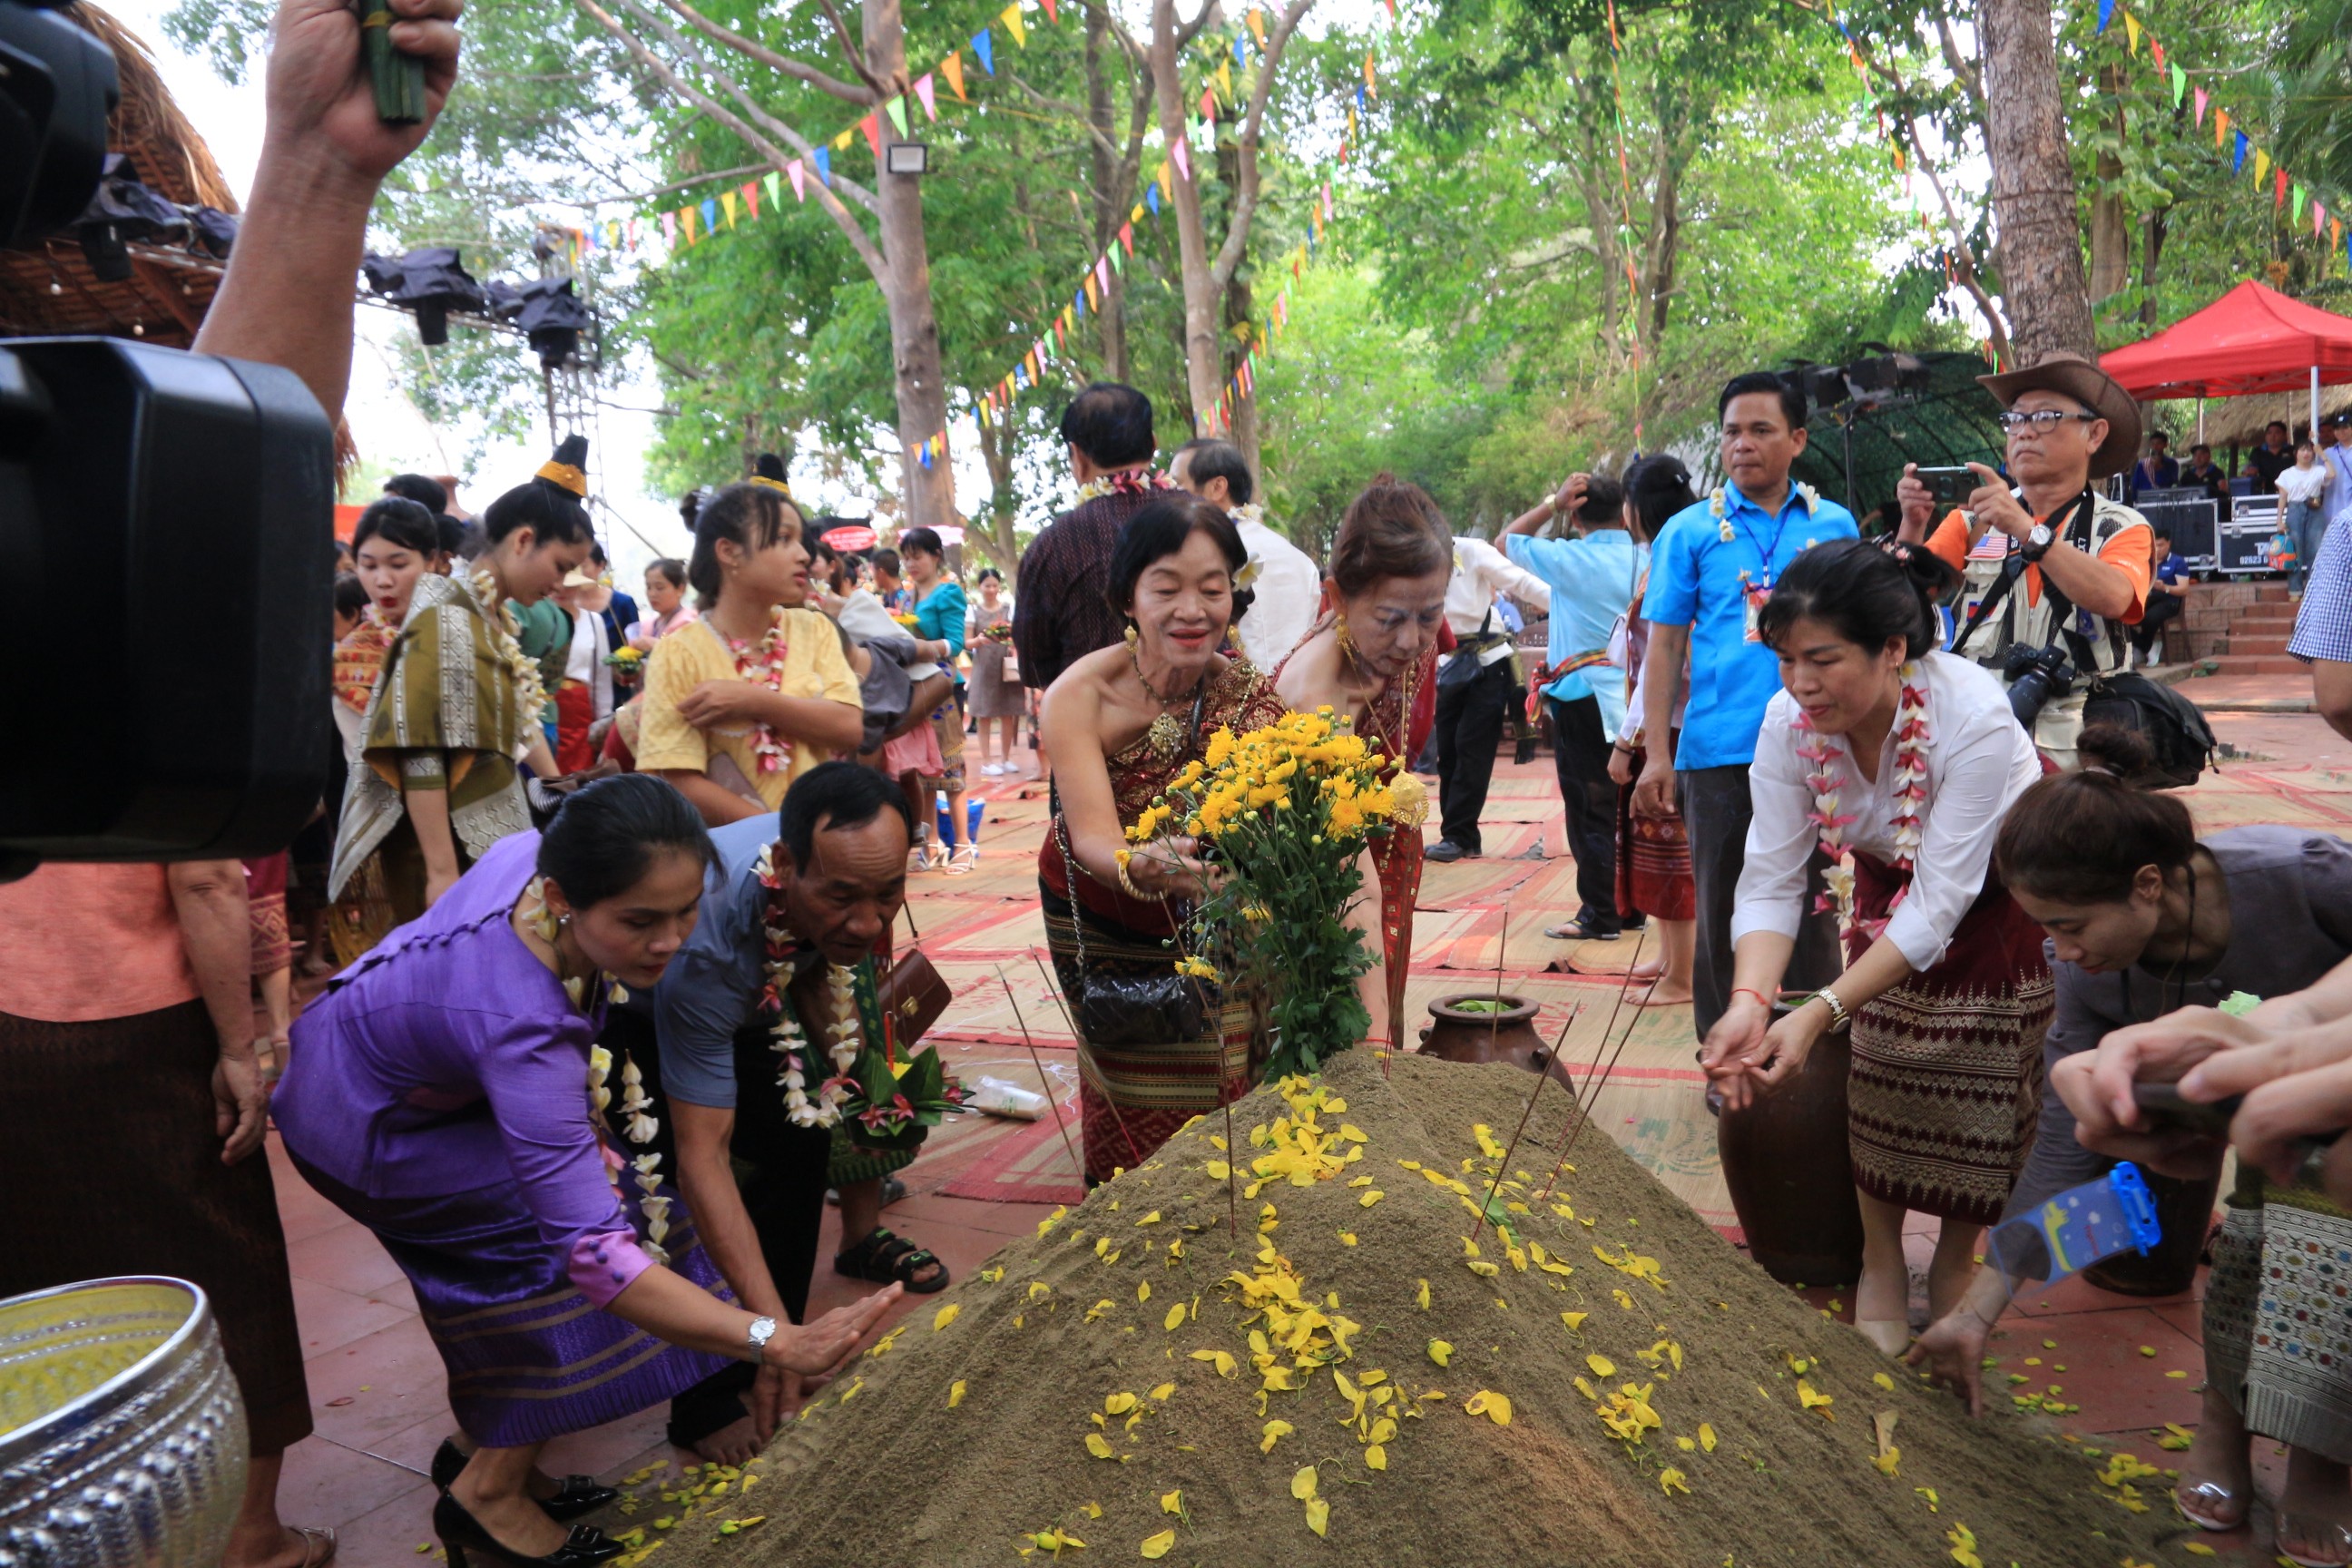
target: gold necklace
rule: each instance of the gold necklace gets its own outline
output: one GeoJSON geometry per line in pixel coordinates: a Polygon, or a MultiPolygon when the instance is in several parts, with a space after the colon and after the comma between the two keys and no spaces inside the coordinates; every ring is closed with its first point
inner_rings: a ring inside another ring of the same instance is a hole
{"type": "MultiPolygon", "coordinates": [[[[1151,685],[1142,671],[1138,644],[1130,643],[1129,648],[1133,673],[1147,694],[1161,705],[1161,711],[1152,721],[1146,732],[1147,744],[1154,756],[1164,762],[1172,760],[1183,750],[1189,739],[1186,727],[1169,710],[1189,694],[1163,695],[1151,685]]],[[[1197,698],[1208,674],[1204,668],[1191,696],[1197,698]]]]}

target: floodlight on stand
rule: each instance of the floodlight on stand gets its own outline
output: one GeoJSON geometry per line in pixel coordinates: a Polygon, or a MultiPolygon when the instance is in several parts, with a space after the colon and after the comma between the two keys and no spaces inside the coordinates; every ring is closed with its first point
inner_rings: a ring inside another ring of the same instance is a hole
{"type": "Polygon", "coordinates": [[[899,142],[888,144],[885,151],[885,167],[887,174],[919,176],[928,172],[928,144],[917,142],[899,142]]]}

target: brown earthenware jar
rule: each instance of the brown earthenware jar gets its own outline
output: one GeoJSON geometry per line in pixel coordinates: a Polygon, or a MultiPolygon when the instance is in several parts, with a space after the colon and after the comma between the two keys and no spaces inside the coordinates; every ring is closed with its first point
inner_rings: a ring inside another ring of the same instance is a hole
{"type": "MultiPolygon", "coordinates": [[[[1535,1027],[1539,1004],[1507,994],[1501,996],[1502,1012],[1482,1010],[1498,1000],[1491,991],[1444,995],[1427,1004],[1433,1021],[1421,1029],[1421,1054],[1458,1062],[1506,1062],[1530,1071],[1540,1070],[1550,1051],[1535,1027]],[[1465,1010],[1464,1004],[1480,1005],[1480,1010],[1465,1010]]],[[[1573,1090],[1575,1084],[1565,1068],[1555,1062],[1549,1064],[1552,1077],[1573,1090]]]]}

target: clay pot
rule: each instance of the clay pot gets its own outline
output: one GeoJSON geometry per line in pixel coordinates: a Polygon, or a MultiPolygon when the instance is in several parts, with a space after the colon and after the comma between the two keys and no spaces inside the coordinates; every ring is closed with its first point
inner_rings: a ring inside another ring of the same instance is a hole
{"type": "Polygon", "coordinates": [[[1755,1100],[1744,1110],[1718,1113],[1718,1149],[1727,1184],[1753,1259],[1783,1284],[1848,1286],[1859,1279],[1864,1237],[1849,1152],[1847,1087],[1850,1050],[1845,1035],[1825,1033],[1817,1039],[1801,1070],[1772,1093],[1755,1100]]]}
{"type": "MultiPolygon", "coordinates": [[[[1421,1054],[1457,1062],[1506,1062],[1530,1071],[1539,1071],[1549,1053],[1534,1023],[1539,1010],[1538,1004],[1505,994],[1500,999],[1504,1011],[1464,1011],[1462,1004],[1493,1004],[1496,999],[1492,992],[1475,992],[1439,997],[1427,1005],[1433,1022],[1421,1029],[1421,1054]]],[[[1563,1065],[1549,1063],[1551,1077],[1573,1089],[1574,1081],[1563,1065]]]]}
{"type": "Polygon", "coordinates": [[[2110,1291],[2137,1297],[2173,1295],[2190,1289],[2211,1226],[2221,1173],[2195,1179],[2175,1178],[2141,1167],[2142,1173],[2156,1205],[2162,1238],[2145,1256],[2127,1250],[2083,1270],[2085,1282],[2110,1291]]]}

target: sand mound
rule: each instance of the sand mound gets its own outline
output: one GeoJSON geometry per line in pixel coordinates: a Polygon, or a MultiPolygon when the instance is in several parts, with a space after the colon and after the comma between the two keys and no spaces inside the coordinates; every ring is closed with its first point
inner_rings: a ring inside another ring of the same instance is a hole
{"type": "Polygon", "coordinates": [[[1391,1083],[1365,1052],[1338,1058],[1314,1090],[1263,1089],[1232,1109],[1240,1172],[1273,1171],[1230,1231],[1221,1115],[1198,1120],[1160,1152],[906,1321],[754,1464],[756,1491],[676,1499],[659,1560],[667,1564],[1001,1564],[1019,1553],[1244,1566],[1340,1560],[1441,1564],[2010,1563],[2110,1568],[2180,1532],[2158,1479],[2132,1465],[2086,1459],[2037,1415],[1977,1422],[1780,1287],[1701,1224],[1595,1130],[1580,1140],[1556,1194],[1538,1194],[1570,1126],[1568,1097],[1548,1088],[1496,1200],[1514,1236],[1486,1226],[1473,1258],[1465,1244],[1534,1080],[1520,1071],[1398,1058],[1391,1083]],[[721,1538],[725,1520],[761,1520],[721,1538]]]}

